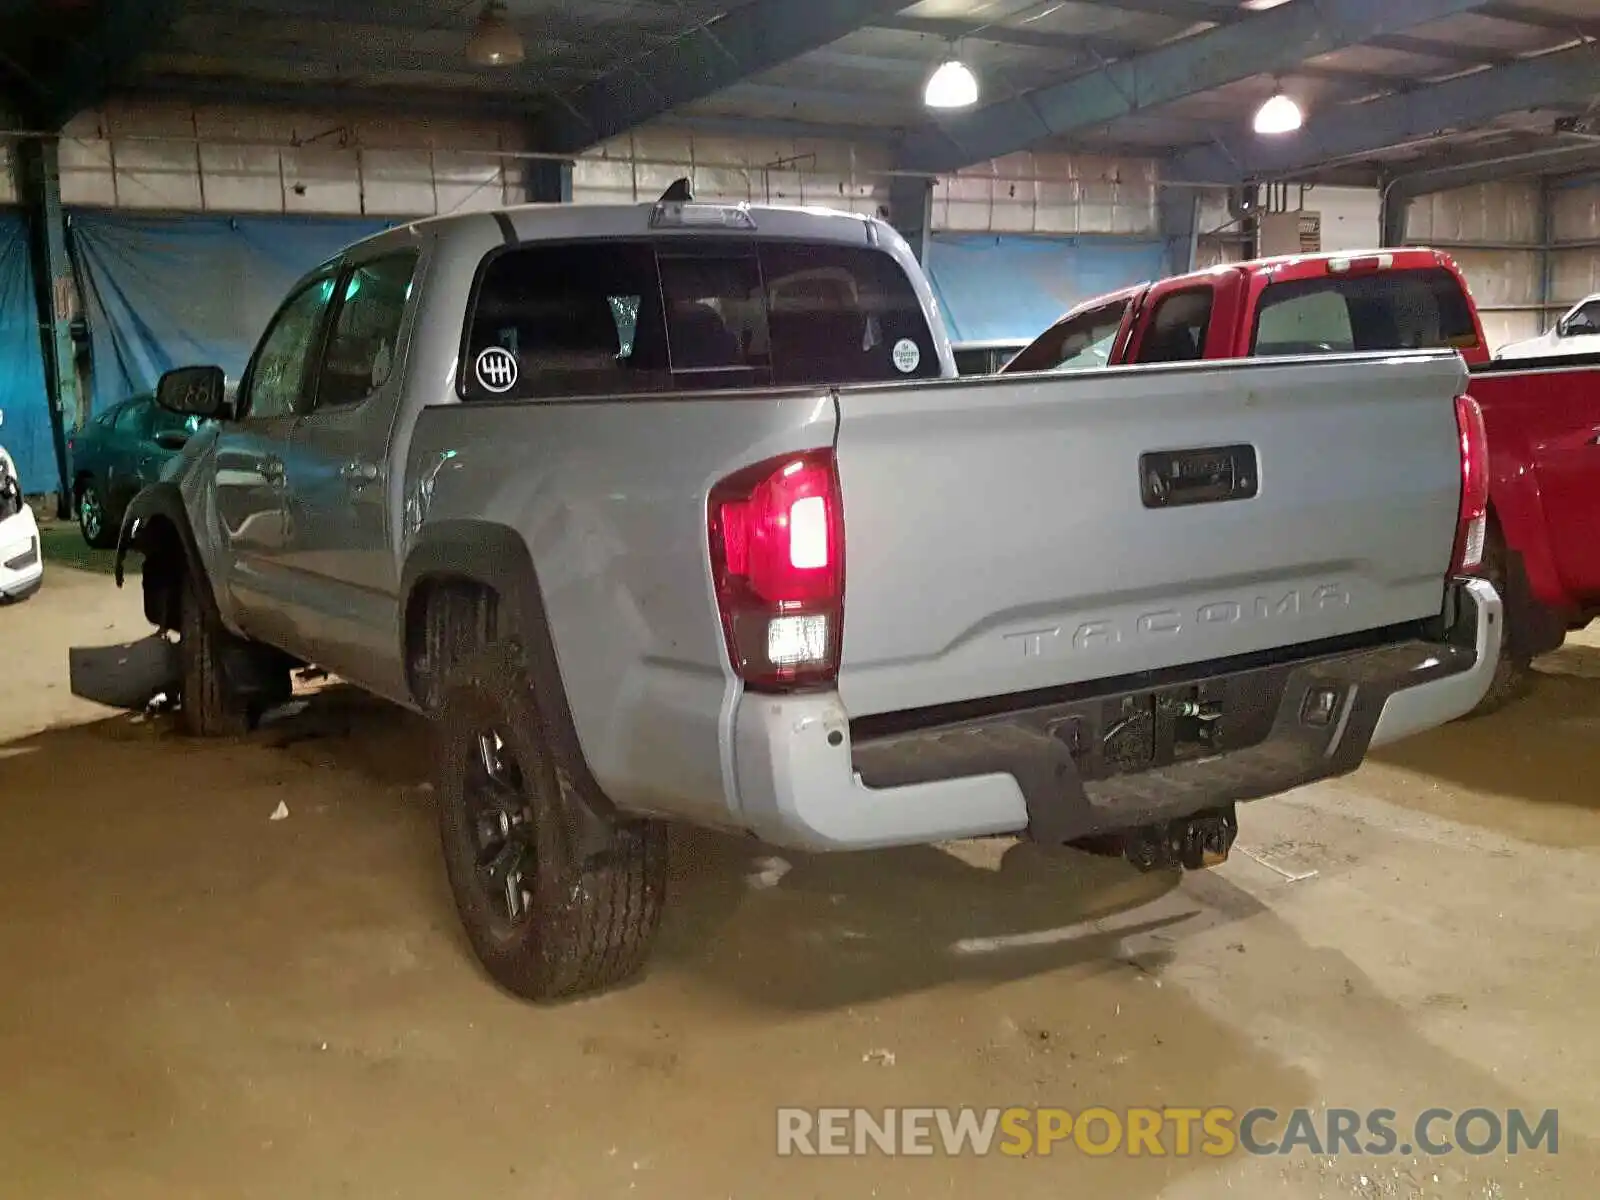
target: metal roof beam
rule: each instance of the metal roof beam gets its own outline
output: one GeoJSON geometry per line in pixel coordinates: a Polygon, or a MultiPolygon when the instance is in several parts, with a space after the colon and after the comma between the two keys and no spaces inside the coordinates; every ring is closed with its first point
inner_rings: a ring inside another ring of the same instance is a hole
{"type": "Polygon", "coordinates": [[[1552,12],[1521,3],[1496,2],[1488,4],[1482,10],[1483,15],[1522,25],[1585,37],[1600,38],[1600,21],[1593,18],[1552,12]]]}
{"type": "Polygon", "coordinates": [[[1469,157],[1455,156],[1455,161],[1426,169],[1399,173],[1393,177],[1391,196],[1407,200],[1434,193],[1512,178],[1573,173],[1600,167],[1600,141],[1578,141],[1572,143],[1537,149],[1510,150],[1504,146],[1469,157]]]}
{"type": "MultiPolygon", "coordinates": [[[[1253,17],[1251,12],[1225,0],[1083,0],[1090,4],[1182,20],[1231,24],[1253,17]]],[[[1471,65],[1501,61],[1509,57],[1497,51],[1436,40],[1395,34],[1379,34],[1365,40],[1362,44],[1471,65]]]]}
{"type": "Polygon", "coordinates": [[[1290,70],[1307,58],[1363,42],[1388,31],[1409,27],[1477,8],[1484,0],[1330,0],[1293,0],[1271,10],[1107,64],[1095,72],[1022,94],[943,121],[908,138],[900,159],[903,168],[935,174],[1021,150],[1042,140],[1112,120],[1255,76],[1290,70]]]}
{"type": "Polygon", "coordinates": [[[1178,155],[1171,165],[1172,177],[1189,181],[1232,183],[1250,179],[1284,178],[1391,147],[1428,140],[1445,131],[1478,127],[1506,114],[1565,103],[1594,96],[1600,88],[1600,58],[1592,46],[1584,45],[1461,76],[1405,94],[1342,107],[1311,118],[1299,132],[1278,142],[1239,135],[1178,155]]]}
{"type": "MultiPolygon", "coordinates": [[[[1002,46],[1034,49],[1069,55],[1068,67],[1084,60],[1125,58],[1153,48],[1147,44],[1100,35],[1082,35],[990,24],[974,29],[971,19],[903,16],[875,23],[873,28],[920,34],[945,41],[978,42],[1002,46]]],[[[1411,78],[1407,75],[1303,63],[1281,74],[1361,85],[1390,90],[1409,84],[1411,78]]],[[[927,63],[918,63],[919,70],[927,71],[927,63]]]]}
{"type": "Polygon", "coordinates": [[[833,42],[905,7],[905,0],[751,0],[561,98],[543,116],[537,130],[542,148],[557,152],[577,152],[758,73],[833,42]]]}

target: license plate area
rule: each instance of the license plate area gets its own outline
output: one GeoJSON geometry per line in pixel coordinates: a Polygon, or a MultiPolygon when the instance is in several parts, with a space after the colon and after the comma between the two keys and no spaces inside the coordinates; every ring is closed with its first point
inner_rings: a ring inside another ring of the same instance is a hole
{"type": "Polygon", "coordinates": [[[1225,704],[1222,696],[1205,694],[1209,690],[1197,685],[1150,692],[1127,694],[1104,703],[1099,714],[1100,732],[1096,775],[1107,776],[1142,771],[1216,753],[1221,750],[1225,704]]]}

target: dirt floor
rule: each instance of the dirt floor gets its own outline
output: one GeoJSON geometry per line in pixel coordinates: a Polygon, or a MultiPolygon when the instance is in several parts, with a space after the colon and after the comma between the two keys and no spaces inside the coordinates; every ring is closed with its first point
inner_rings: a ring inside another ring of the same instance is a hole
{"type": "Polygon", "coordinates": [[[190,744],[161,721],[110,714],[68,696],[66,646],[143,635],[136,592],[57,565],[38,597],[0,617],[0,1195],[26,1197],[749,1197],[946,1196],[1594,1198],[1600,1190],[1600,1047],[1592,1007],[1600,988],[1600,637],[1583,637],[1547,661],[1535,695],[1497,718],[1455,726],[1395,747],[1352,777],[1244,809],[1240,851],[1222,869],[1174,880],[1082,855],[1053,859],[1001,843],[771,863],[761,846],[688,831],[674,837],[674,891],[656,962],[638,985],[596,1000],[541,1010],[502,996],[479,973],[458,931],[435,846],[427,730],[418,719],[337,688],[242,743],[190,744]],[[1427,1108],[1559,1109],[1559,1154],[1094,1158],[1067,1147],[1047,1157],[778,1159],[778,1106],[1151,1105],[1394,1108],[1404,1124],[1427,1108]]]}

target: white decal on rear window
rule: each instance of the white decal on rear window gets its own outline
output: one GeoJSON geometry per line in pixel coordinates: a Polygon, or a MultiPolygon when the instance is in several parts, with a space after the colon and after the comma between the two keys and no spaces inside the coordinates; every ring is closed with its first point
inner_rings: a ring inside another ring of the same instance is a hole
{"type": "Polygon", "coordinates": [[[904,374],[908,374],[916,370],[920,363],[920,348],[916,342],[908,338],[902,338],[895,343],[892,352],[892,361],[897,370],[904,374]]]}
{"type": "Polygon", "coordinates": [[[498,394],[507,392],[515,386],[518,376],[518,365],[516,357],[503,347],[491,346],[481,351],[476,360],[475,370],[478,382],[488,391],[498,394]]]}

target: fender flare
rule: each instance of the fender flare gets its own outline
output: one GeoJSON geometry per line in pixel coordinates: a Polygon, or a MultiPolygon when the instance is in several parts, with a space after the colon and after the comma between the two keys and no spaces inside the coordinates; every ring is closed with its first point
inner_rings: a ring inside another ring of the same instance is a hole
{"type": "Polygon", "coordinates": [[[407,556],[401,573],[399,647],[410,687],[409,638],[417,590],[432,579],[450,579],[489,587],[499,600],[496,622],[499,631],[514,632],[521,642],[539,710],[549,715],[546,724],[557,744],[553,747],[573,784],[565,798],[579,822],[581,852],[587,854],[604,848],[618,814],[590,770],[572,715],[535,564],[523,538],[507,526],[486,520],[458,519],[429,523],[407,556]]]}
{"type": "Polygon", "coordinates": [[[534,564],[524,541],[509,527],[487,520],[459,519],[430,523],[407,555],[401,575],[400,594],[402,599],[401,650],[405,653],[411,608],[417,588],[428,580],[442,577],[459,579],[493,588],[504,607],[502,619],[512,628],[524,630],[545,622],[545,607],[534,564]]]}
{"type": "MultiPolygon", "coordinates": [[[[169,522],[178,537],[185,560],[185,566],[203,585],[198,590],[202,602],[207,608],[209,618],[220,623],[220,612],[213,589],[213,582],[205,569],[205,560],[201,554],[180,489],[175,482],[164,481],[145,486],[131,501],[124,514],[117,542],[114,573],[117,587],[124,586],[126,557],[131,550],[145,551],[145,535],[155,520],[169,522]]],[[[157,625],[163,623],[151,615],[151,596],[152,577],[145,575],[145,614],[157,625]]]]}

